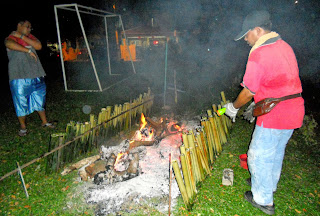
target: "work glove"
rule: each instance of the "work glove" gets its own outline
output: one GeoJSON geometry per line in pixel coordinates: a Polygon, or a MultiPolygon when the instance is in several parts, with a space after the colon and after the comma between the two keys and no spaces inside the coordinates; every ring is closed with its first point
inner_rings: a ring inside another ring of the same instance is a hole
{"type": "Polygon", "coordinates": [[[234,121],[235,123],[235,120],[237,113],[239,110],[239,109],[234,108],[233,103],[228,103],[223,106],[224,107],[226,108],[225,114],[228,116],[229,116],[233,123],[234,121]]]}
{"type": "Polygon", "coordinates": [[[244,119],[250,122],[251,123],[253,123],[255,119],[254,115],[253,117],[253,112],[255,104],[255,102],[252,102],[246,109],[243,114],[244,119]]]}

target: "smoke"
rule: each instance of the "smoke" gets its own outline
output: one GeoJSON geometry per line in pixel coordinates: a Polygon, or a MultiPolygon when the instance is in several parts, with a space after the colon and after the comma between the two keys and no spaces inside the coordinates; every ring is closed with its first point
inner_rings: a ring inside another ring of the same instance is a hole
{"type": "MultiPolygon", "coordinates": [[[[234,38],[241,30],[242,22],[246,15],[253,10],[266,10],[270,12],[273,25],[273,30],[279,33],[283,39],[291,45],[297,56],[301,77],[316,82],[320,80],[317,76],[319,69],[319,44],[317,40],[320,34],[319,19],[319,1],[288,1],[264,0],[256,1],[248,0],[242,1],[220,0],[178,0],[174,1],[162,0],[128,1],[116,2],[114,10],[113,4],[99,1],[93,6],[100,9],[121,14],[125,29],[130,29],[145,26],[150,26],[152,20],[155,27],[164,32],[172,32],[176,30],[179,36],[178,44],[171,38],[166,52],[165,46],[152,47],[148,50],[148,54],[142,57],[140,62],[135,62],[136,72],[147,80],[149,85],[156,94],[163,94],[165,85],[164,76],[166,70],[166,81],[169,88],[175,87],[181,90],[179,94],[188,97],[196,97],[211,102],[212,98],[219,99],[219,92],[228,88],[238,86],[245,71],[247,58],[250,48],[243,40],[235,42],[234,38]],[[176,73],[176,82],[173,81],[176,73]]],[[[98,32],[103,35],[103,31],[99,30],[99,23],[88,17],[85,23],[89,32],[98,32]]],[[[132,70],[127,65],[124,69],[123,65],[117,66],[115,52],[111,52],[115,62],[114,73],[118,70],[132,70]]],[[[94,53],[96,59],[106,59],[105,54],[94,53]]],[[[114,39],[110,36],[111,44],[115,44],[114,39]]],[[[96,39],[89,39],[93,44],[96,39]]],[[[173,94],[169,89],[166,94],[173,94]]],[[[87,81],[87,76],[82,80],[87,81]]]]}
{"type": "MultiPolygon", "coordinates": [[[[179,45],[181,48],[180,52],[169,48],[168,61],[168,74],[175,70],[180,78],[179,82],[183,87],[185,91],[202,93],[197,95],[210,95],[217,94],[218,90],[230,87],[233,84],[238,85],[245,70],[246,61],[250,47],[243,41],[234,42],[233,39],[241,30],[242,22],[245,16],[253,10],[267,10],[270,12],[273,24],[273,30],[279,33],[293,48],[296,54],[300,68],[300,74],[303,79],[312,79],[319,71],[319,46],[318,39],[320,34],[319,19],[319,2],[315,1],[272,1],[268,0],[252,1],[248,0],[244,1],[218,0],[214,1],[204,0],[198,0],[156,1],[152,0],[136,4],[133,10],[141,11],[143,6],[145,9],[144,17],[154,17],[156,21],[164,28],[178,30],[181,34],[179,45]]],[[[147,71],[155,70],[154,65],[149,61],[150,68],[147,71]]],[[[163,65],[157,64],[163,67],[156,72],[163,73],[164,69],[163,65]]],[[[158,78],[159,86],[162,84],[158,78]]]]}

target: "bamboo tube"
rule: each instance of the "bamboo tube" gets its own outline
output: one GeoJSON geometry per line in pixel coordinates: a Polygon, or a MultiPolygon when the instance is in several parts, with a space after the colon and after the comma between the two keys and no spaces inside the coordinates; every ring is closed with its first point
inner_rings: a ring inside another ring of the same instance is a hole
{"type": "Polygon", "coordinates": [[[199,136],[200,141],[197,142],[200,142],[201,141],[203,148],[204,155],[206,160],[209,161],[208,149],[208,145],[207,141],[208,142],[205,137],[204,127],[202,126],[198,128],[199,136]]]}
{"type": "Polygon", "coordinates": [[[188,142],[190,146],[190,148],[193,148],[194,150],[195,161],[197,168],[200,181],[202,181],[204,178],[203,169],[198,153],[197,149],[198,145],[198,143],[195,143],[195,137],[193,132],[192,129],[188,135],[187,134],[188,138],[188,142]]]}
{"type": "Polygon", "coordinates": [[[209,155],[210,161],[212,165],[214,158],[214,154],[213,152],[214,148],[213,139],[211,134],[212,132],[209,127],[208,125],[208,121],[202,120],[201,123],[203,125],[204,131],[205,131],[208,145],[209,155]]]}
{"type": "MultiPolygon", "coordinates": [[[[226,135],[227,136],[229,132],[228,129],[228,127],[226,121],[226,117],[227,116],[223,115],[219,117],[221,119],[221,123],[226,135]]],[[[220,105],[218,105],[218,109],[221,109],[223,107],[220,105]]]]}
{"type": "Polygon", "coordinates": [[[226,143],[227,141],[227,140],[226,136],[225,131],[221,122],[220,118],[216,115],[214,117],[215,122],[217,126],[217,128],[219,132],[221,143],[222,144],[226,143]]]}
{"type": "Polygon", "coordinates": [[[181,154],[180,157],[181,161],[181,165],[184,178],[184,180],[186,188],[187,193],[190,200],[191,200],[193,196],[193,192],[190,180],[190,176],[188,171],[186,159],[184,154],[181,154]]]}
{"type": "Polygon", "coordinates": [[[207,110],[208,115],[209,117],[209,121],[211,125],[214,139],[215,145],[218,153],[220,153],[221,145],[218,132],[217,133],[217,128],[213,118],[211,110],[207,110]]]}
{"type": "Polygon", "coordinates": [[[174,171],[176,180],[178,184],[182,197],[186,206],[187,209],[189,206],[189,200],[185,186],[183,182],[183,181],[178,164],[176,160],[173,160],[172,162],[172,166],[174,171]]]}
{"type": "MultiPolygon", "coordinates": [[[[222,105],[224,105],[228,103],[228,101],[226,99],[224,91],[221,91],[221,96],[223,103],[222,105]]],[[[229,128],[232,124],[230,119],[225,116],[224,115],[226,122],[226,123],[229,128]]]]}
{"type": "Polygon", "coordinates": [[[198,155],[200,159],[202,166],[206,171],[208,175],[210,172],[211,171],[207,169],[209,169],[208,158],[207,159],[204,153],[205,152],[204,150],[205,148],[201,140],[200,134],[199,132],[196,136],[197,142],[198,140],[199,151],[198,155]]]}
{"type": "MultiPolygon", "coordinates": [[[[125,117],[124,128],[126,131],[129,127],[130,119],[131,118],[130,116],[130,112],[126,112],[125,117]]],[[[124,103],[123,107],[123,111],[128,111],[129,109],[129,103],[127,102],[125,103],[124,103]]]]}
{"type": "Polygon", "coordinates": [[[205,164],[203,164],[203,162],[201,160],[201,156],[202,154],[199,146],[196,146],[195,153],[196,151],[198,162],[200,173],[200,178],[202,182],[205,178],[205,174],[204,172],[208,173],[207,172],[206,170],[205,172],[205,164]]]}
{"type": "Polygon", "coordinates": [[[180,153],[184,155],[186,155],[186,150],[184,145],[183,143],[180,147],[180,153]]]}
{"type": "MultiPolygon", "coordinates": [[[[219,129],[219,134],[221,139],[221,143],[223,144],[227,142],[225,129],[222,121],[223,118],[219,117],[216,115],[217,109],[216,105],[214,103],[212,106],[215,114],[214,117],[217,127],[218,131],[219,129]]],[[[221,107],[221,105],[218,106],[220,107],[219,110],[221,107]]]]}
{"type": "Polygon", "coordinates": [[[205,148],[205,156],[207,160],[208,162],[210,158],[209,159],[208,146],[208,142],[206,138],[206,136],[204,130],[203,128],[200,134],[201,140],[205,147],[204,150],[205,148]]]}
{"type": "Polygon", "coordinates": [[[193,172],[191,162],[190,149],[188,149],[190,148],[186,149],[186,155],[185,155],[186,157],[187,167],[189,171],[190,177],[192,187],[192,191],[193,189],[194,193],[197,193],[196,186],[195,173],[193,172]]]}
{"type": "Polygon", "coordinates": [[[188,137],[187,139],[187,134],[183,132],[182,135],[183,143],[187,149],[188,147],[189,149],[188,137]]]}
{"type": "MultiPolygon", "coordinates": [[[[191,161],[187,158],[187,154],[186,149],[184,145],[184,144],[180,146],[180,149],[181,155],[184,155],[184,158],[186,162],[186,168],[188,171],[188,176],[192,193],[193,195],[196,191],[194,187],[196,186],[192,183],[194,181],[190,178],[194,178],[192,177],[192,173],[189,161],[191,161]]],[[[190,156],[189,152],[188,153],[190,156]]]]}
{"type": "Polygon", "coordinates": [[[226,99],[224,91],[221,91],[221,97],[224,103],[226,104],[226,99]]]}
{"type": "Polygon", "coordinates": [[[200,159],[205,171],[206,171],[207,174],[211,176],[211,173],[208,162],[204,157],[204,156],[200,151],[199,153],[200,159]]]}
{"type": "Polygon", "coordinates": [[[191,147],[190,148],[191,163],[192,167],[193,173],[195,173],[195,177],[196,183],[200,182],[201,180],[201,175],[198,163],[196,156],[195,148],[191,147]]]}

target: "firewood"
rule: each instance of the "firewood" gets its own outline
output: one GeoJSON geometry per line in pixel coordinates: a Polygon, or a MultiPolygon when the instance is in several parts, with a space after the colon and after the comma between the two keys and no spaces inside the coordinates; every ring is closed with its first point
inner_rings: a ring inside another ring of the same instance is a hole
{"type": "Polygon", "coordinates": [[[132,154],[133,158],[130,162],[129,166],[127,170],[128,173],[131,174],[136,174],[138,173],[139,163],[139,153],[134,153],[132,154]]]}
{"type": "Polygon", "coordinates": [[[86,167],[85,166],[85,171],[88,173],[89,177],[93,178],[97,173],[104,171],[106,171],[106,166],[107,162],[104,160],[98,160],[93,163],[86,167]]]}
{"type": "Polygon", "coordinates": [[[83,159],[72,165],[63,170],[63,172],[61,172],[61,176],[62,174],[63,176],[73,171],[74,170],[78,169],[88,164],[90,164],[99,159],[100,157],[100,155],[96,155],[88,158],[83,159]]]}

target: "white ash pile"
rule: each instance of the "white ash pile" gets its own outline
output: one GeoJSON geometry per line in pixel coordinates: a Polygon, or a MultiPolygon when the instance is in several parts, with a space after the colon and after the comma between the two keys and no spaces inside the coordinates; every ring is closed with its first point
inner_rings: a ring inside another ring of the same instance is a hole
{"type": "MultiPolygon", "coordinates": [[[[169,155],[171,152],[173,158],[178,159],[180,154],[179,148],[181,144],[181,134],[174,134],[162,139],[157,145],[149,146],[141,146],[130,149],[130,153],[128,155],[128,161],[132,162],[135,158],[139,157],[139,161],[136,168],[138,175],[131,179],[130,173],[122,176],[122,181],[115,180],[108,175],[108,171],[102,175],[102,173],[96,175],[95,181],[99,183],[99,185],[93,184],[86,193],[86,202],[97,205],[96,215],[103,215],[114,214],[121,211],[122,212],[133,213],[135,208],[131,206],[138,206],[146,203],[151,199],[153,200],[152,205],[156,208],[163,212],[168,211],[169,185],[169,155]],[[154,198],[160,202],[155,203],[154,198]]],[[[111,162],[118,153],[124,152],[128,149],[129,141],[123,141],[120,145],[111,147],[102,147],[102,158],[111,162]]],[[[173,179],[171,188],[172,206],[176,204],[176,199],[180,193],[177,183],[173,179]]],[[[121,166],[124,170],[128,170],[130,166],[130,162],[129,165],[122,164],[121,166]]]]}

